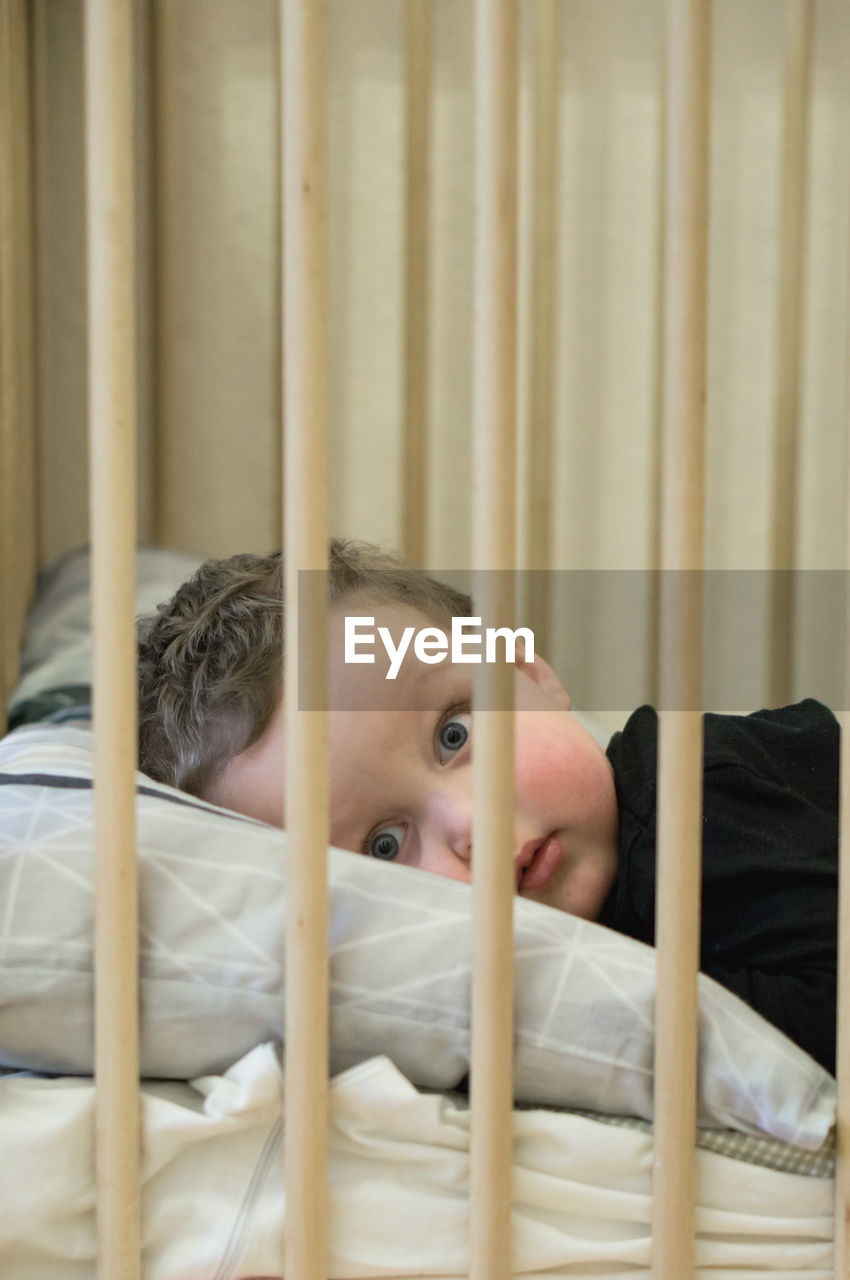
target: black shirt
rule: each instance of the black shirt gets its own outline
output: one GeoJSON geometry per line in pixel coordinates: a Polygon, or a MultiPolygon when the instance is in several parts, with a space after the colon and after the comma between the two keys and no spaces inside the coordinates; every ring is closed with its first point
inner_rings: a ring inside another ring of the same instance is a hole
{"type": "MultiPolygon", "coordinates": [[[[703,855],[701,969],[743,999],[835,1074],[839,725],[830,711],[812,699],[793,706],[746,716],[704,716],[703,855]]],[[[613,767],[620,817],[618,873],[599,918],[599,922],[652,945],[655,939],[655,862],[657,719],[654,709],[642,706],[610,742],[607,753],[613,767]]]]}

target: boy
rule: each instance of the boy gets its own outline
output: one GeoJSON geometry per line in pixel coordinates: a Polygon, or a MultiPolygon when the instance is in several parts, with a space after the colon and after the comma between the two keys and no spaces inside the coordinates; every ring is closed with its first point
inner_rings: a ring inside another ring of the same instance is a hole
{"type": "MultiPolygon", "coordinates": [[[[812,702],[747,717],[705,717],[702,969],[739,995],[835,1072],[838,726],[830,712],[812,702]]],[[[404,645],[416,631],[452,628],[452,619],[471,615],[470,599],[373,547],[333,541],[329,552],[331,843],[469,882],[472,872],[471,669],[462,661],[419,661],[404,645]],[[368,618],[383,641],[352,662],[346,618],[368,618]]],[[[210,801],[274,825],[285,826],[283,755],[281,557],[240,556],[206,563],[144,629],[140,645],[140,766],[146,773],[210,801]]],[[[604,752],[571,713],[569,697],[544,659],[521,650],[515,660],[515,868],[518,893],[653,943],[657,720],[650,707],[638,710],[604,752]]]]}

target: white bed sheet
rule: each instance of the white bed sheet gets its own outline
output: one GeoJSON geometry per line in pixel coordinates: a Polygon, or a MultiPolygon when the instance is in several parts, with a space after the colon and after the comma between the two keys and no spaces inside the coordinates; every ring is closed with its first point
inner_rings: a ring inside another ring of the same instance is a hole
{"type": "MultiPolygon", "coordinates": [[[[145,1086],[144,1280],[223,1280],[282,1274],[280,1223],[284,1208],[280,1147],[282,1074],[272,1046],[259,1046],[223,1076],[145,1086]]],[[[331,1280],[356,1277],[467,1276],[468,1113],[443,1096],[418,1093],[386,1058],[374,1058],[342,1074],[331,1085],[333,1124],[331,1138],[331,1280]]],[[[649,1275],[651,1136],[573,1115],[534,1110],[515,1113],[514,1276],[632,1279],[649,1275]]],[[[0,1084],[0,1270],[5,1280],[94,1280],[93,1087],[87,1079],[46,1080],[14,1075],[0,1084]]],[[[832,1181],[754,1167],[711,1152],[698,1152],[697,1275],[709,1279],[832,1280],[832,1181]]]]}

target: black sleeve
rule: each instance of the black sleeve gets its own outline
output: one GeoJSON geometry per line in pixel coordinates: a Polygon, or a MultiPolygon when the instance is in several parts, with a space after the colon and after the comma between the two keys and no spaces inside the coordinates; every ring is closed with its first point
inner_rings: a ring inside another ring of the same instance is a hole
{"type": "MultiPolygon", "coordinates": [[[[826,708],[811,700],[790,707],[745,717],[705,716],[701,969],[740,996],[834,1072],[835,1009],[837,937],[838,764],[839,734],[837,721],[826,708]]],[[[611,743],[621,809],[621,862],[616,890],[603,913],[602,921],[649,942],[654,941],[655,753],[654,726],[643,708],[640,720],[611,743]],[[653,776],[649,803],[645,798],[650,771],[653,776]]]]}

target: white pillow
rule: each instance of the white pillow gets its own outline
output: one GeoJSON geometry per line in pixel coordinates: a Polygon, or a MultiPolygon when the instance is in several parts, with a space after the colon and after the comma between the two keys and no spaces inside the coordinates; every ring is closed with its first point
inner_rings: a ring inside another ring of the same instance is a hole
{"type": "MultiPolygon", "coordinates": [[[[64,555],[39,573],[35,602],[29,616],[26,637],[21,656],[21,679],[9,702],[9,711],[28,699],[57,686],[91,684],[92,677],[91,588],[91,562],[89,548],[83,547],[64,555]]],[[[180,584],[198,568],[202,558],[189,553],[149,547],[136,550],[136,607],[139,614],[153,613],[159,603],[170,599],[180,584]]]]}
{"type": "MultiPolygon", "coordinates": [[[[141,1048],[143,1075],[182,1078],[220,1072],[257,1044],[281,1036],[287,837],[276,829],[219,810],[139,775],[138,830],[140,860],[141,1048]]],[[[0,1062],[50,1071],[89,1074],[92,1068],[92,843],[91,734],[81,729],[40,725],[19,729],[0,745],[0,1062]]],[[[331,1070],[336,1073],[376,1054],[387,1054],[416,1085],[448,1090],[468,1072],[471,889],[461,883],[337,850],[329,851],[331,1038],[331,1070]]],[[[516,899],[515,1094],[522,1101],[652,1117],[654,950],[605,928],[532,902],[516,899]]],[[[805,1147],[819,1147],[834,1120],[835,1082],[818,1064],[731,993],[700,977],[700,1123],[772,1135],[805,1147]]]]}

